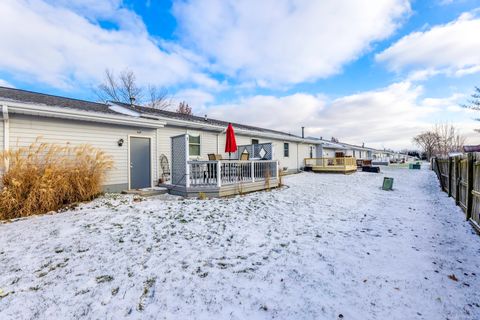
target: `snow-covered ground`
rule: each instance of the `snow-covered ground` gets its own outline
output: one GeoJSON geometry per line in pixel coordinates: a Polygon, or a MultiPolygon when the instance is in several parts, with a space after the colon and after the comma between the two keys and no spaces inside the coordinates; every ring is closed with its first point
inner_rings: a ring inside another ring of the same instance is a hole
{"type": "Polygon", "coordinates": [[[433,171],[385,168],[383,174],[357,173],[349,176],[305,173],[288,177],[285,181],[289,188],[228,199],[205,200],[149,199],[135,202],[131,196],[108,196],[68,212],[36,217],[0,225],[0,319],[117,319],[121,318],[142,319],[400,319],[480,319],[480,238],[464,220],[464,215],[440,189],[433,171]],[[395,177],[394,191],[381,191],[383,176],[395,177]]]}

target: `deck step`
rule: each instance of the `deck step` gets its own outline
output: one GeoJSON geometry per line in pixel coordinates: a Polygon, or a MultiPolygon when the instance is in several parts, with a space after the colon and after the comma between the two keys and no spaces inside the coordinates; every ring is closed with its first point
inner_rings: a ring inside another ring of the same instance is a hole
{"type": "Polygon", "coordinates": [[[123,194],[130,194],[137,195],[145,197],[155,196],[160,195],[167,194],[169,190],[167,188],[161,187],[156,187],[154,188],[134,189],[122,191],[123,194]]]}

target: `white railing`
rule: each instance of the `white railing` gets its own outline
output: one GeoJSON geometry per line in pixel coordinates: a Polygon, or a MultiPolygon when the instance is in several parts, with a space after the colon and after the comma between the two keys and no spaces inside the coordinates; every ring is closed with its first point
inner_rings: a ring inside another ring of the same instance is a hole
{"type": "Polygon", "coordinates": [[[270,160],[253,160],[249,161],[231,160],[223,160],[219,161],[187,161],[186,187],[197,187],[214,186],[218,187],[235,184],[263,181],[269,179],[278,178],[278,162],[270,160]]]}

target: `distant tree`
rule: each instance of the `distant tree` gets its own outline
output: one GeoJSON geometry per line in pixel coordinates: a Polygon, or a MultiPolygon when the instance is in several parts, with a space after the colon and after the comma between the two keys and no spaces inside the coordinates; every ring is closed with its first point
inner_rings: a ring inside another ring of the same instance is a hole
{"type": "Polygon", "coordinates": [[[150,98],[146,106],[157,109],[161,109],[162,110],[167,108],[172,105],[171,99],[168,98],[168,92],[166,89],[157,87],[152,85],[148,85],[149,98],[150,98]]]}
{"type": "Polygon", "coordinates": [[[185,101],[181,101],[183,102],[180,102],[177,108],[176,112],[182,114],[188,115],[192,115],[192,109],[185,101]]]}
{"type": "Polygon", "coordinates": [[[104,81],[95,88],[94,91],[100,101],[104,102],[113,101],[160,109],[164,109],[172,105],[168,98],[167,92],[165,89],[161,90],[155,86],[149,84],[146,88],[141,87],[137,84],[136,77],[133,71],[126,69],[121,72],[117,77],[113,71],[106,69],[105,72],[104,81]],[[147,90],[147,96],[145,93],[147,90]]]}
{"type": "MultiPolygon", "coordinates": [[[[461,104],[462,107],[473,110],[480,111],[480,87],[475,87],[474,93],[472,94],[471,94],[470,98],[467,102],[466,104],[461,104]]],[[[480,132],[480,129],[475,129],[476,132],[480,132]]],[[[474,120],[480,121],[478,118],[474,120]]]]}
{"type": "Polygon", "coordinates": [[[446,124],[436,124],[432,130],[423,132],[413,138],[414,143],[420,147],[429,161],[432,156],[448,156],[449,153],[456,152],[461,152],[465,141],[465,137],[461,135],[458,129],[452,125],[446,124]]]}
{"type": "Polygon", "coordinates": [[[401,152],[399,153],[403,154],[416,157],[420,158],[421,156],[419,151],[417,150],[403,149],[399,151],[401,152]]]}
{"type": "Polygon", "coordinates": [[[460,134],[458,129],[453,126],[446,123],[441,124],[436,124],[433,131],[437,134],[438,138],[438,147],[437,154],[445,156],[452,152],[461,152],[463,148],[466,138],[460,134]]]}
{"type": "Polygon", "coordinates": [[[436,132],[431,131],[427,131],[422,133],[421,133],[413,138],[414,143],[418,145],[426,155],[426,159],[430,160],[431,158],[435,153],[438,148],[438,145],[439,137],[436,132]]]}

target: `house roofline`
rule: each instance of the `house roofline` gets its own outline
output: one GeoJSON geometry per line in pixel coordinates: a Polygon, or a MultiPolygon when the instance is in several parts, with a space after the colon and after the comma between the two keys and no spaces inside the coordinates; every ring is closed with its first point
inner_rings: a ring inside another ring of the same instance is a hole
{"type": "Polygon", "coordinates": [[[0,100],[0,105],[8,105],[10,113],[23,114],[37,116],[75,120],[113,124],[131,126],[138,126],[146,128],[159,128],[164,127],[166,123],[160,120],[151,120],[143,118],[137,118],[130,116],[118,115],[107,113],[88,111],[79,110],[63,107],[57,107],[31,103],[18,102],[10,100],[0,100]]]}
{"type": "MultiPolygon", "coordinates": [[[[307,144],[319,144],[318,141],[306,139],[286,134],[277,134],[252,130],[248,130],[240,128],[234,128],[236,134],[253,137],[261,137],[274,139],[293,142],[297,142],[307,144]]],[[[192,121],[176,119],[172,119],[167,117],[163,117],[159,116],[158,118],[166,122],[167,126],[172,125],[170,126],[185,127],[194,129],[215,131],[219,134],[226,130],[225,126],[210,124],[202,124],[192,121]]]]}

